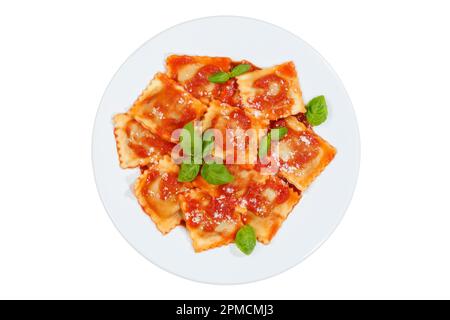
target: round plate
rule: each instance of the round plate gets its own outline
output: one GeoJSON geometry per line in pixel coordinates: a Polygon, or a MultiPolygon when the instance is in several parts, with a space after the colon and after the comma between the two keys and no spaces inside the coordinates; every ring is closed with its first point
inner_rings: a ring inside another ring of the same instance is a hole
{"type": "Polygon", "coordinates": [[[105,207],[118,230],[133,247],[150,261],[165,270],[185,278],[197,281],[218,284],[229,284],[244,283],[263,279],[280,273],[298,264],[320,246],[333,232],[342,218],[351,200],[356,183],[359,169],[360,148],[358,128],[352,104],[339,78],[323,58],[308,44],[293,34],[269,23],[243,17],[209,17],[180,24],[159,34],[147,42],[129,57],[114,76],[107,88],[98,110],[93,134],[92,153],[94,170],[98,191],[105,207]],[[325,123],[316,128],[317,132],[337,148],[337,156],[306,192],[269,245],[258,244],[251,256],[242,255],[234,244],[195,254],[189,237],[184,227],[178,227],[166,236],[162,235],[140,207],[131,190],[132,186],[140,170],[124,170],[119,167],[112,125],[112,115],[127,111],[156,72],[164,70],[164,58],[173,53],[193,55],[227,56],[237,60],[246,59],[261,67],[274,65],[290,60],[295,61],[305,102],[318,95],[325,95],[329,108],[329,117],[325,123]]]}

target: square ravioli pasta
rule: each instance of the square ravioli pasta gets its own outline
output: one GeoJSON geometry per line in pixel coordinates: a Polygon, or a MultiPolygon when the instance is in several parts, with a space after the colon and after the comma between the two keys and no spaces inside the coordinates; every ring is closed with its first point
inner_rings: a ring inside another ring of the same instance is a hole
{"type": "Polygon", "coordinates": [[[294,117],[290,117],[280,120],[274,123],[274,127],[285,127],[289,130],[286,135],[279,143],[278,153],[279,163],[279,175],[284,178],[292,184],[299,190],[304,191],[325,168],[332,161],[336,154],[336,149],[326,141],[316,134],[312,129],[308,128],[294,117]]]}
{"type": "Polygon", "coordinates": [[[208,78],[218,72],[229,72],[238,65],[243,64],[251,65],[249,71],[260,69],[247,60],[233,61],[227,57],[190,56],[188,55],[170,55],[166,60],[167,75],[179,83],[190,93],[195,97],[201,100],[202,102],[207,103],[214,99],[221,101],[230,105],[237,106],[241,106],[241,100],[236,79],[233,77],[224,83],[211,83],[208,78]]]}
{"type": "Polygon", "coordinates": [[[130,109],[129,114],[154,134],[169,142],[177,142],[179,138],[172,136],[174,131],[181,128],[188,123],[194,120],[201,118],[206,111],[206,106],[187,92],[186,90],[166,75],[158,72],[148,86],[130,109]]]}
{"type": "Polygon", "coordinates": [[[171,55],[166,60],[166,64],[168,76],[180,83],[187,91],[195,97],[204,101],[208,101],[213,98],[222,100],[226,100],[229,95],[229,99],[235,92],[229,92],[232,88],[227,88],[226,85],[213,83],[208,80],[208,77],[218,72],[229,72],[233,63],[230,58],[222,57],[193,56],[183,55],[171,55]]]}
{"type": "Polygon", "coordinates": [[[144,166],[150,163],[156,163],[161,159],[163,155],[170,154],[175,145],[169,142],[165,141],[154,135],[128,114],[117,114],[113,119],[115,136],[120,165],[123,168],[134,168],[140,166],[144,166]]]}
{"type": "Polygon", "coordinates": [[[276,176],[267,175],[263,175],[256,171],[250,171],[251,179],[246,187],[246,191],[240,200],[239,205],[246,209],[242,219],[244,223],[253,227],[256,234],[257,240],[264,244],[268,244],[278,231],[284,221],[297,203],[299,202],[301,195],[288,185],[288,183],[276,176]]]}
{"type": "Polygon", "coordinates": [[[198,252],[228,244],[234,241],[236,233],[243,226],[241,217],[242,209],[236,205],[236,201],[234,197],[227,192],[215,195],[199,188],[196,188],[184,193],[179,196],[181,208],[188,232],[192,240],[192,244],[196,252],[198,252]]]}
{"type": "Polygon", "coordinates": [[[304,104],[296,70],[293,62],[288,62],[269,68],[246,73],[237,77],[238,86],[242,100],[243,107],[256,116],[271,120],[275,120],[300,113],[305,113],[306,109],[304,104]]]}
{"type": "Polygon", "coordinates": [[[256,118],[242,108],[236,107],[214,100],[209,106],[208,110],[205,114],[203,121],[203,130],[205,135],[217,133],[214,140],[214,145],[220,154],[213,154],[217,157],[224,159],[227,164],[255,164],[257,161],[257,150],[261,139],[267,132],[269,121],[256,118]]]}
{"type": "MultiPolygon", "coordinates": [[[[211,185],[200,176],[193,182],[193,186],[214,197],[222,200],[227,206],[240,213],[243,224],[249,225],[253,227],[256,234],[257,240],[265,244],[269,243],[275,235],[295,205],[299,202],[301,195],[288,185],[289,184],[276,176],[266,175],[262,175],[258,171],[238,165],[226,166],[235,179],[230,183],[218,186],[211,185]]],[[[212,215],[212,221],[215,215],[212,215]]]]}
{"type": "Polygon", "coordinates": [[[182,220],[182,216],[178,199],[179,193],[187,191],[190,185],[178,182],[178,175],[179,167],[173,163],[170,157],[166,156],[160,160],[158,164],[148,166],[137,180],[135,184],[135,194],[139,203],[145,212],[153,221],[160,232],[165,234],[180,224],[182,220]]]}

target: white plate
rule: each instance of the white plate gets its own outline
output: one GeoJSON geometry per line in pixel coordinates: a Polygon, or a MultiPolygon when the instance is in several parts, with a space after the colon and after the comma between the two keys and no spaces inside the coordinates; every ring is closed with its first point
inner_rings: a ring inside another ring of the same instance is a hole
{"type": "Polygon", "coordinates": [[[93,135],[92,154],[95,177],[99,193],[105,207],[118,230],[133,247],[149,260],[163,269],[185,278],[197,281],[219,284],[244,283],[263,279],[280,273],[298,264],[320,246],[333,232],[342,218],[351,200],[356,183],[359,169],[360,148],[358,128],[351,102],[339,78],[323,58],[309,45],[293,34],[269,23],[243,17],[210,17],[187,22],[168,29],[151,39],[129,57],[114,76],[105,92],[96,117],[93,135]],[[164,58],[171,53],[232,57],[237,60],[246,58],[259,66],[269,66],[293,59],[296,64],[305,101],[321,94],[325,94],[329,107],[329,119],[315,130],[338,149],[337,157],[307,191],[270,244],[266,246],[259,244],[250,256],[244,256],[232,245],[195,254],[185,228],[178,227],[165,237],[160,234],[153,223],[142,211],[130,189],[140,170],[123,170],[119,168],[111,119],[114,114],[126,111],[156,72],[164,70],[164,58]]]}

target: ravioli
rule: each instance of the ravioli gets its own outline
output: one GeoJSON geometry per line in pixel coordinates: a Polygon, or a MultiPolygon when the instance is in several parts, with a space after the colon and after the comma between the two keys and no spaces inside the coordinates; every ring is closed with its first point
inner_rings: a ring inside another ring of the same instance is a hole
{"type": "Polygon", "coordinates": [[[288,128],[288,133],[279,143],[279,175],[284,178],[300,190],[304,191],[327,166],[333,159],[336,153],[336,149],[315,133],[312,129],[308,128],[294,117],[289,117],[275,123],[275,126],[282,126],[288,128]]]}
{"type": "Polygon", "coordinates": [[[185,192],[189,189],[189,185],[181,183],[177,181],[179,169],[177,165],[173,163],[169,156],[165,156],[156,164],[149,166],[141,175],[137,180],[135,184],[135,194],[139,203],[145,212],[153,221],[160,232],[166,234],[181,223],[183,218],[180,210],[180,206],[178,200],[178,196],[181,192],[185,192]]]}
{"type": "Polygon", "coordinates": [[[174,144],[165,141],[154,135],[128,114],[118,114],[113,118],[114,126],[114,130],[116,142],[120,165],[123,168],[134,168],[140,166],[144,166],[150,163],[157,163],[164,154],[169,154],[174,146],[174,144]]]}
{"type": "Polygon", "coordinates": [[[287,62],[273,67],[246,73],[237,77],[238,86],[242,100],[243,107],[256,116],[271,120],[275,120],[300,113],[306,112],[295,66],[293,62],[287,62]]]}
{"type": "Polygon", "coordinates": [[[234,241],[235,236],[237,232],[243,225],[241,217],[242,209],[236,205],[236,200],[231,193],[225,192],[215,196],[202,189],[196,188],[179,195],[181,208],[188,232],[192,240],[192,244],[196,252],[198,252],[228,244],[234,241]]]}
{"type": "Polygon", "coordinates": [[[229,72],[233,63],[230,58],[220,57],[193,56],[181,55],[171,55],[166,60],[166,64],[168,76],[180,83],[185,89],[195,97],[207,103],[211,99],[218,99],[225,102],[231,100],[235,93],[235,88],[231,82],[226,84],[217,84],[209,81],[208,77],[218,72],[229,72]]]}
{"type": "Polygon", "coordinates": [[[267,245],[275,235],[295,205],[299,202],[301,195],[295,191],[284,181],[277,176],[263,175],[253,171],[251,180],[247,187],[247,189],[240,202],[240,206],[246,209],[246,213],[243,216],[244,223],[253,227],[256,234],[257,240],[267,245]]]}
{"type": "Polygon", "coordinates": [[[188,123],[196,119],[200,119],[205,112],[207,107],[202,103],[191,95],[172,79],[161,73],[157,73],[155,77],[130,109],[129,114],[154,134],[169,142],[177,142],[179,138],[171,136],[174,131],[181,128],[188,123]]]}
{"type": "Polygon", "coordinates": [[[257,150],[260,140],[267,132],[269,121],[256,118],[241,108],[231,106],[215,100],[211,102],[203,120],[203,130],[206,132],[214,129],[221,133],[222,141],[215,139],[215,145],[222,153],[214,156],[224,159],[227,164],[255,164],[257,159],[257,150]]]}
{"type": "Polygon", "coordinates": [[[233,198],[237,199],[241,199],[246,192],[249,184],[253,178],[253,173],[252,166],[247,167],[240,165],[226,165],[227,169],[233,176],[233,180],[229,183],[222,185],[214,185],[210,184],[200,175],[192,182],[192,186],[200,189],[206,192],[215,197],[219,197],[221,194],[227,194],[232,195],[233,198]]]}
{"type": "MultiPolygon", "coordinates": [[[[235,179],[231,183],[219,186],[209,184],[200,176],[191,184],[205,194],[211,195],[215,199],[223,199],[222,203],[240,213],[243,224],[247,224],[253,227],[257,236],[257,240],[265,244],[269,243],[291,211],[300,199],[300,194],[294,190],[284,181],[277,176],[263,175],[252,169],[245,169],[240,165],[226,166],[235,179]]],[[[210,219],[214,221],[214,216],[210,219]]]]}

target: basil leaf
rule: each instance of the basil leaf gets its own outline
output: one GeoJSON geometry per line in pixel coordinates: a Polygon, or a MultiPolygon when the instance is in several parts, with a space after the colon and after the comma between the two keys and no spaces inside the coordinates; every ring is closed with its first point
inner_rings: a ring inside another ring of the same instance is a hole
{"type": "Polygon", "coordinates": [[[278,141],[282,139],[288,132],[288,129],[284,127],[281,127],[277,128],[271,129],[271,136],[273,140],[277,140],[278,141]]]}
{"type": "Polygon", "coordinates": [[[214,146],[214,140],[209,140],[211,141],[203,141],[203,157],[204,157],[210,154],[214,146]]]}
{"type": "Polygon", "coordinates": [[[214,146],[214,131],[207,130],[203,135],[202,153],[203,157],[208,156],[211,152],[214,146]]]}
{"type": "Polygon", "coordinates": [[[259,155],[260,159],[265,158],[263,157],[267,156],[268,152],[270,149],[272,140],[280,141],[288,132],[288,129],[284,127],[278,127],[280,128],[275,128],[270,130],[269,134],[264,137],[261,141],[259,149],[259,155]]]}
{"type": "Polygon", "coordinates": [[[259,158],[261,159],[265,158],[268,154],[269,149],[270,151],[271,139],[271,133],[269,133],[269,134],[263,137],[260,144],[259,151],[259,158]]]}
{"type": "Polygon", "coordinates": [[[250,70],[251,66],[250,64],[239,64],[232,69],[230,73],[225,72],[221,71],[214,74],[208,77],[208,80],[213,83],[223,83],[227,82],[230,78],[238,76],[250,70]]]}
{"type": "Polygon", "coordinates": [[[247,225],[242,227],[241,227],[239,231],[237,233],[235,238],[235,242],[237,246],[244,254],[249,255],[252,253],[256,245],[256,235],[255,231],[251,226],[247,225]]]}
{"type": "Polygon", "coordinates": [[[230,75],[228,73],[224,72],[218,72],[208,77],[208,80],[213,83],[224,83],[230,79],[230,75]]]}
{"type": "Polygon", "coordinates": [[[235,77],[245,73],[250,70],[251,66],[250,64],[240,64],[238,65],[232,69],[231,74],[230,72],[230,77],[235,77]]]}
{"type": "Polygon", "coordinates": [[[191,155],[193,154],[194,146],[194,122],[190,122],[184,126],[179,139],[181,147],[185,155],[191,155]]]}
{"type": "Polygon", "coordinates": [[[180,169],[178,176],[178,181],[181,182],[190,182],[194,180],[198,174],[200,170],[200,165],[198,164],[182,163],[180,169]]]}
{"type": "Polygon", "coordinates": [[[220,185],[228,183],[234,180],[234,178],[228,170],[225,165],[213,163],[209,164],[205,163],[207,164],[204,164],[201,170],[201,174],[204,179],[209,183],[215,185],[220,185]]]}
{"type": "Polygon", "coordinates": [[[306,119],[312,126],[316,126],[322,124],[327,118],[328,114],[328,110],[326,101],[324,96],[322,95],[312,99],[307,105],[306,119]]]}
{"type": "Polygon", "coordinates": [[[179,139],[181,147],[185,155],[194,156],[194,163],[200,164],[202,161],[202,153],[201,149],[202,145],[202,139],[200,134],[196,132],[196,128],[194,122],[190,122],[184,126],[179,139]]]}

